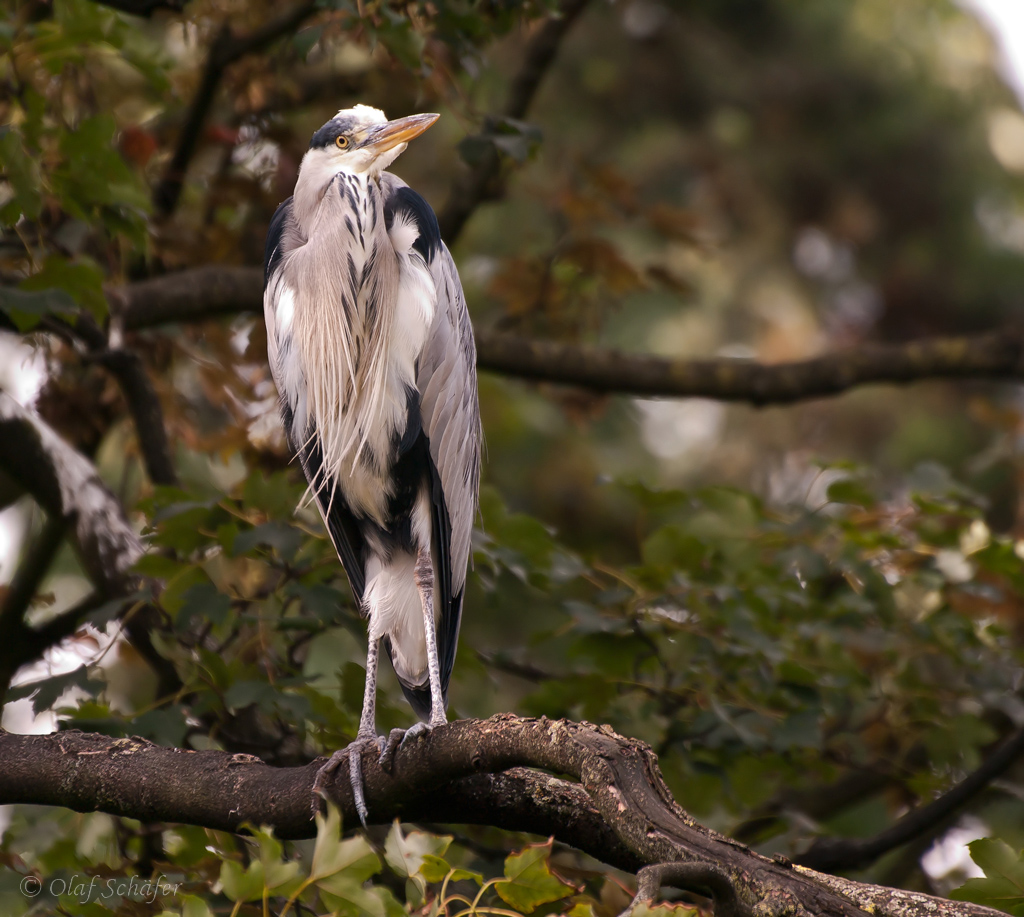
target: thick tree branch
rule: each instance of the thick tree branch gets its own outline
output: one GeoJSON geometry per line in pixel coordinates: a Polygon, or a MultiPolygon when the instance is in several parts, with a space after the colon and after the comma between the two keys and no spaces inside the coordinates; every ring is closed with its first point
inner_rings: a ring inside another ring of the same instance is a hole
{"type": "MultiPolygon", "coordinates": [[[[485,823],[508,829],[548,833],[610,864],[633,870],[645,865],[685,863],[703,867],[703,885],[720,898],[730,897],[723,884],[730,884],[738,909],[763,917],[814,915],[901,917],[926,913],[935,917],[995,917],[992,909],[843,880],[768,859],[696,823],[672,800],[649,747],[614,734],[609,727],[500,715],[485,721],[465,720],[444,725],[396,754],[392,774],[382,771],[375,754],[367,753],[362,761],[371,820],[383,824],[395,817],[461,823],[485,823]]],[[[70,732],[47,736],[0,735],[0,802],[62,805],[80,811],[102,811],[147,821],[176,821],[236,832],[246,822],[273,825],[281,837],[307,837],[313,833],[308,806],[314,777],[323,758],[303,768],[273,768],[250,756],[163,748],[140,740],[70,732]]],[[[356,819],[346,767],[332,788],[349,825],[356,819]]]]}
{"type": "Polygon", "coordinates": [[[119,287],[109,286],[106,291],[111,307],[124,331],[129,332],[168,324],[199,322],[218,317],[246,312],[262,313],[263,273],[260,268],[211,265],[177,272],[119,287]]]}
{"type": "MultiPolygon", "coordinates": [[[[976,335],[925,339],[901,344],[868,344],[809,360],[778,364],[763,364],[750,360],[728,359],[689,360],[625,353],[611,349],[523,339],[489,331],[477,331],[478,368],[509,376],[575,386],[598,392],[658,397],[699,397],[764,406],[834,395],[868,383],[903,384],[927,379],[1016,378],[1024,377],[1024,333],[1014,326],[976,335]]],[[[209,266],[180,272],[110,290],[109,295],[119,303],[124,330],[137,330],[175,322],[196,322],[224,315],[262,311],[262,272],[255,268],[209,266]]]]}
{"type": "MultiPolygon", "coordinates": [[[[501,113],[504,117],[520,120],[524,117],[568,30],[589,0],[566,0],[561,7],[558,16],[550,19],[540,28],[527,47],[521,67],[513,79],[505,105],[501,113]]],[[[469,218],[482,203],[500,198],[504,192],[501,156],[492,144],[470,171],[461,175],[453,184],[448,200],[438,216],[442,236],[449,246],[453,246],[469,218]]]]}
{"type": "Polygon", "coordinates": [[[871,838],[863,839],[820,838],[796,861],[801,865],[827,872],[854,870],[865,867],[893,849],[907,843],[928,831],[951,816],[971,798],[1003,773],[1024,754],[1024,727],[1013,733],[987,758],[983,764],[948,791],[931,802],[911,811],[889,828],[871,838]]]}
{"type": "Polygon", "coordinates": [[[161,181],[154,192],[154,203],[158,213],[165,216],[173,212],[177,204],[188,166],[196,149],[204,125],[224,72],[229,66],[248,54],[260,52],[280,37],[291,32],[317,10],[317,3],[306,0],[254,32],[241,36],[235,35],[228,24],[224,25],[211,45],[202,77],[178,140],[178,144],[161,181]]]}
{"type": "Polygon", "coordinates": [[[103,594],[118,594],[127,579],[130,568],[142,553],[141,542],[126,518],[120,504],[101,481],[93,465],[64,441],[38,416],[24,409],[6,393],[0,392],[0,467],[34,497],[53,518],[63,520],[68,527],[83,567],[94,584],[103,594]]]}
{"type": "Polygon", "coordinates": [[[478,341],[479,367],[522,378],[573,385],[599,392],[661,397],[698,397],[751,403],[758,406],[780,404],[833,395],[869,383],[901,383],[937,378],[1009,378],[1024,375],[1024,337],[1015,328],[971,336],[924,339],[902,344],[875,344],[852,348],[810,360],[768,365],[749,360],[727,359],[692,360],[665,358],[551,342],[529,341],[504,335],[484,334],[478,341]]]}

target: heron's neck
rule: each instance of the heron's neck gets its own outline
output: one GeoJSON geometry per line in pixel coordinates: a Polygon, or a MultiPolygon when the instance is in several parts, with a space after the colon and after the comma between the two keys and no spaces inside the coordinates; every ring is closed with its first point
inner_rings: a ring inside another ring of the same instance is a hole
{"type": "Polygon", "coordinates": [[[307,158],[302,163],[293,194],[293,218],[303,234],[308,236],[325,195],[336,175],[343,171],[350,177],[356,179],[360,186],[364,187],[371,181],[379,185],[379,171],[375,174],[364,172],[350,172],[346,170],[339,170],[336,163],[307,158]]]}

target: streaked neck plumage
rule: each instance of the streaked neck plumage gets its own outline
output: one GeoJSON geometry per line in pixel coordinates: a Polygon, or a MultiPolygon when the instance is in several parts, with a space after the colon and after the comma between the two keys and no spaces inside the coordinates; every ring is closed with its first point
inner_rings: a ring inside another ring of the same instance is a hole
{"type": "Polygon", "coordinates": [[[311,231],[316,212],[330,184],[340,172],[358,179],[359,185],[364,186],[371,181],[379,185],[381,173],[406,149],[407,144],[402,143],[370,160],[358,160],[351,156],[342,158],[332,149],[310,149],[303,158],[293,194],[293,218],[305,236],[311,231]]]}

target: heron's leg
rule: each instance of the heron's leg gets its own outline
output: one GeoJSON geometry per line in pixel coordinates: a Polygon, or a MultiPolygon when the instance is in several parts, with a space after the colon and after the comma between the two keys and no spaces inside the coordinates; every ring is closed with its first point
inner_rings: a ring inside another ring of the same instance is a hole
{"type": "Polygon", "coordinates": [[[428,662],[428,674],[431,693],[431,709],[429,727],[445,724],[447,720],[441,687],[440,664],[437,647],[436,624],[434,613],[434,575],[432,558],[429,547],[421,547],[418,552],[414,571],[415,581],[421,597],[428,662]]]}
{"type": "Polygon", "coordinates": [[[433,564],[429,547],[421,547],[418,551],[414,571],[414,577],[421,598],[428,663],[428,676],[431,692],[431,711],[428,723],[418,722],[407,730],[393,729],[381,754],[380,763],[385,770],[390,770],[396,752],[408,742],[428,733],[436,726],[445,724],[447,720],[441,687],[440,664],[437,646],[436,625],[434,614],[434,579],[433,564]]]}
{"type": "Polygon", "coordinates": [[[325,765],[318,771],[313,788],[313,812],[319,811],[319,798],[327,798],[324,790],[327,780],[340,765],[347,755],[349,760],[350,780],[354,801],[361,822],[366,828],[368,811],[366,806],[361,764],[362,750],[371,744],[382,755],[386,744],[385,737],[377,735],[375,725],[375,703],[380,637],[375,631],[371,617],[367,656],[366,675],[363,706],[356,738],[346,748],[335,751],[325,765]]]}

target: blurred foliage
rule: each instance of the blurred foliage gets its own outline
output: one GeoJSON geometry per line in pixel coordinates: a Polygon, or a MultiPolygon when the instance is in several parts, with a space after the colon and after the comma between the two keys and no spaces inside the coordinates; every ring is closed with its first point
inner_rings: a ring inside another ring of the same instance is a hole
{"type": "Polygon", "coordinates": [[[954,891],[951,897],[983,904],[1014,915],[1024,914],[1024,858],[1001,840],[980,839],[970,844],[972,860],[985,871],[985,879],[972,879],[960,888],[954,891]]]}
{"type": "MultiPolygon", "coordinates": [[[[0,275],[0,321],[33,341],[49,375],[36,405],[50,423],[91,456],[151,543],[138,571],[154,578],[163,625],[153,640],[184,686],[168,696],[102,608],[75,641],[72,666],[34,667],[10,693],[4,726],[24,729],[33,709],[64,727],[143,736],[161,744],[246,751],[289,765],[348,743],[358,726],[366,632],[315,512],[301,505],[305,485],[283,446],[261,322],[249,317],[126,335],[155,381],[182,484],[155,488],[146,478],[129,418],[113,380],[69,342],[68,321],[117,322],[104,287],[204,263],[259,264],[268,217],[291,188],[310,133],[340,107],[369,101],[396,115],[429,108],[446,116],[395,165],[439,210],[453,181],[494,147],[511,182],[506,199],[479,209],[454,247],[476,323],[516,332],[677,355],[754,355],[767,361],[805,357],[860,341],[975,329],[1014,319],[1024,279],[1024,115],[994,69],[992,40],[955,4],[930,0],[639,0],[592,4],[572,29],[525,123],[496,115],[549,2],[324,2],[296,32],[226,70],[172,214],[151,203],[181,135],[209,50],[223,23],[248,35],[280,13],[279,4],[200,0],[145,21],[84,0],[13,3],[0,26],[0,275]]],[[[500,710],[595,720],[652,743],[675,797],[702,821],[771,853],[795,856],[817,835],[870,836],[977,767],[997,740],[1023,723],[1024,527],[1020,515],[1022,405],[1018,389],[981,384],[864,391],[778,410],[612,399],[484,377],[479,380],[488,450],[451,714],[483,717],[500,710]]],[[[16,806],[0,843],[0,911],[23,910],[22,876],[45,879],[37,911],[87,915],[251,913],[460,913],[616,914],[629,899],[621,879],[559,845],[472,827],[447,836],[407,827],[340,838],[336,812],[325,817],[316,842],[284,843],[256,825],[247,839],[186,827],[16,806]],[[140,889],[144,879],[181,886],[174,895],[140,889]]],[[[967,808],[991,838],[970,848],[983,871],[956,894],[1019,912],[1024,806],[1019,765],[967,808]]],[[[947,892],[968,876],[926,874],[920,858],[951,824],[864,870],[863,878],[947,892]]],[[[69,550],[60,555],[30,615],[44,622],[82,595],[81,573],[69,550]]],[[[381,676],[378,727],[408,726],[411,715],[389,671],[381,676]]]]}

